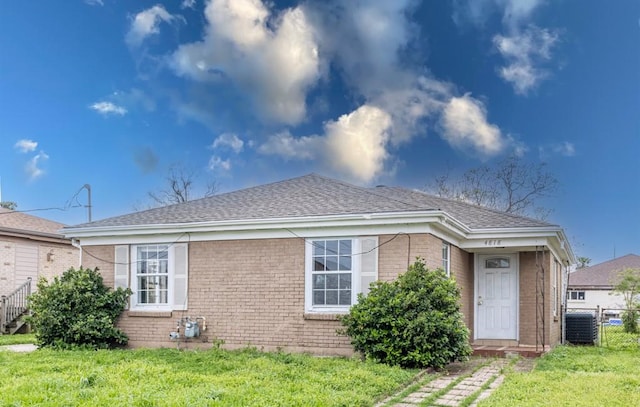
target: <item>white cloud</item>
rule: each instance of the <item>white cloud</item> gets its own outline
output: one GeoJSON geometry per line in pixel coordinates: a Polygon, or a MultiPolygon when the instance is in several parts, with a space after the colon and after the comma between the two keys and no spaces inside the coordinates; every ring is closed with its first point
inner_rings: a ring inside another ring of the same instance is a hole
{"type": "Polygon", "coordinates": [[[369,182],[382,173],[384,168],[384,163],[388,156],[386,149],[386,144],[388,140],[392,119],[388,113],[376,107],[365,105],[347,115],[341,116],[337,122],[330,122],[325,125],[327,150],[330,165],[336,170],[360,181],[369,182]]]}
{"type": "Polygon", "coordinates": [[[417,32],[408,17],[413,2],[405,0],[390,1],[384,0],[372,0],[367,2],[319,2],[309,6],[312,11],[315,25],[320,34],[319,39],[324,52],[337,62],[348,83],[365,96],[370,97],[389,87],[389,78],[394,76],[394,81],[398,80],[402,83],[407,75],[414,77],[401,63],[400,51],[416,38],[417,32]]]}
{"type": "Polygon", "coordinates": [[[468,20],[481,28],[494,12],[502,12],[502,23],[504,30],[504,34],[496,34],[493,38],[493,44],[505,60],[506,64],[497,69],[498,75],[513,86],[514,90],[517,94],[524,95],[536,87],[545,79],[549,77],[549,71],[541,67],[550,62],[551,58],[551,50],[558,41],[559,37],[559,31],[545,28],[539,28],[531,23],[537,10],[547,2],[544,0],[456,0],[454,4],[454,20],[460,25],[468,20]]]}
{"type": "Polygon", "coordinates": [[[215,155],[210,158],[208,166],[209,170],[213,171],[220,170],[225,171],[229,171],[231,168],[231,163],[229,159],[225,160],[224,160],[220,157],[215,155]]]}
{"type": "Polygon", "coordinates": [[[286,132],[271,136],[258,150],[260,153],[278,155],[287,159],[312,160],[321,160],[321,164],[345,177],[361,182],[370,182],[383,173],[385,162],[389,156],[386,147],[392,122],[391,116],[383,110],[375,106],[363,105],[353,112],[343,115],[336,121],[330,121],[325,124],[325,133],[321,136],[317,135],[294,138],[290,133],[286,132]]]}
{"type": "Polygon", "coordinates": [[[503,79],[512,84],[516,93],[521,94],[526,94],[548,76],[548,72],[538,66],[551,59],[551,50],[558,40],[558,34],[548,29],[542,29],[535,26],[530,26],[523,32],[514,34],[510,36],[496,35],[493,39],[493,43],[508,64],[500,68],[498,72],[503,79]]]}
{"type": "Polygon", "coordinates": [[[546,145],[538,148],[541,159],[547,159],[553,154],[554,154],[566,157],[572,157],[576,155],[575,144],[565,141],[564,142],[546,145]]]}
{"type": "Polygon", "coordinates": [[[138,88],[132,88],[128,91],[115,91],[109,98],[117,102],[119,106],[128,106],[135,107],[140,106],[145,110],[149,112],[155,111],[156,107],[156,101],[144,91],[138,88]]]}
{"type": "Polygon", "coordinates": [[[478,26],[483,26],[493,13],[502,12],[502,23],[509,29],[516,29],[522,24],[531,18],[536,9],[545,3],[545,0],[453,0],[454,10],[453,18],[457,25],[461,25],[466,22],[470,22],[478,26]]]}
{"type": "MultiPolygon", "coordinates": [[[[319,83],[332,80],[330,74],[341,75],[349,93],[348,98],[359,103],[351,112],[326,122],[322,134],[300,136],[287,129],[276,130],[263,142],[258,141],[257,152],[287,159],[310,160],[354,180],[368,182],[390,171],[384,167],[393,161],[393,149],[419,135],[424,135],[428,127],[440,119],[443,125],[438,128],[450,131],[445,139],[455,146],[478,150],[483,155],[491,154],[492,148],[506,143],[498,127],[486,122],[486,109],[481,102],[467,96],[456,98],[459,93],[453,85],[428,75],[428,70],[404,57],[419,37],[417,26],[410,20],[412,8],[418,4],[414,0],[353,2],[305,2],[300,6],[277,12],[272,11],[270,4],[259,0],[211,0],[205,7],[206,31],[201,41],[182,45],[171,55],[171,66],[175,73],[199,83],[200,90],[232,86],[250,98],[259,118],[266,121],[295,126],[307,120],[307,99],[309,91],[319,83]],[[455,119],[456,107],[464,102],[475,115],[469,122],[482,128],[461,130],[461,118],[455,119]]],[[[196,100],[192,98],[178,107],[181,116],[210,124],[213,103],[208,99],[196,100]]],[[[212,148],[231,145],[231,139],[215,139],[212,148]]],[[[313,99],[318,106],[326,101],[313,99]]],[[[218,157],[213,166],[218,166],[222,159],[218,157]]]]}
{"type": "Polygon", "coordinates": [[[30,180],[34,180],[44,175],[45,171],[41,167],[43,161],[49,160],[49,156],[45,153],[41,151],[41,152],[28,161],[25,167],[25,170],[30,180]]]}
{"type": "Polygon", "coordinates": [[[441,120],[441,124],[443,128],[443,136],[452,146],[464,149],[470,147],[485,156],[489,156],[494,155],[502,151],[506,145],[506,141],[498,127],[487,122],[486,109],[483,103],[467,94],[461,97],[453,97],[448,103],[444,110],[441,120]]]}
{"type": "Polygon", "coordinates": [[[181,9],[189,8],[194,9],[196,4],[196,0],[183,0],[180,6],[181,9]]]}
{"type": "Polygon", "coordinates": [[[93,6],[104,6],[104,4],[103,0],[84,0],[85,4],[93,6]]]}
{"type": "Polygon", "coordinates": [[[180,46],[172,57],[172,66],[176,73],[199,82],[228,82],[248,94],[263,119],[288,124],[296,124],[304,120],[306,113],[306,92],[313,87],[320,77],[318,47],[315,41],[313,28],[309,23],[303,10],[299,7],[286,10],[275,16],[260,0],[212,0],[205,7],[205,16],[208,23],[204,40],[180,46]]]}
{"type": "Polygon", "coordinates": [[[292,159],[305,160],[316,159],[318,155],[323,147],[323,140],[317,135],[294,138],[289,131],[284,131],[270,136],[265,143],[259,146],[258,152],[267,155],[277,155],[286,159],[292,159]]]}
{"type": "Polygon", "coordinates": [[[158,4],[135,15],[125,39],[130,46],[136,47],[140,45],[148,36],[159,33],[159,24],[162,22],[170,22],[176,18],[165,10],[163,6],[158,4]]]}
{"type": "Polygon", "coordinates": [[[14,147],[20,151],[20,152],[25,153],[33,151],[37,148],[38,144],[39,143],[32,140],[26,139],[22,139],[15,143],[14,147]]]}
{"type": "Polygon", "coordinates": [[[106,101],[100,101],[102,102],[97,102],[91,105],[90,108],[101,114],[106,116],[111,114],[123,116],[128,112],[124,107],[116,105],[114,103],[106,101]]]}
{"type": "Polygon", "coordinates": [[[221,147],[226,147],[231,149],[235,154],[239,153],[243,150],[244,144],[243,140],[239,138],[236,134],[230,133],[223,133],[215,139],[211,146],[211,148],[215,149],[221,147]]]}
{"type": "Polygon", "coordinates": [[[553,146],[553,150],[554,152],[564,156],[569,157],[575,156],[576,152],[575,147],[572,143],[565,141],[565,142],[557,144],[553,146]]]}
{"type": "Polygon", "coordinates": [[[503,5],[504,10],[503,23],[511,30],[516,30],[524,23],[531,18],[534,11],[546,1],[544,0],[499,0],[498,3],[503,5]]]}

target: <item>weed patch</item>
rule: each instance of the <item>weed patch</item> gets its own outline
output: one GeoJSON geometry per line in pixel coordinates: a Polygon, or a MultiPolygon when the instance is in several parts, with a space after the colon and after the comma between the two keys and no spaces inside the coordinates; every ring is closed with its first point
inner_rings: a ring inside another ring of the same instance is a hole
{"type": "Polygon", "coordinates": [[[533,371],[526,373],[512,371],[507,373],[504,383],[488,398],[479,403],[479,407],[494,406],[577,406],[623,406],[640,405],[640,378],[637,373],[637,368],[640,364],[640,350],[614,350],[595,347],[560,346],[538,360],[533,371]]]}
{"type": "Polygon", "coordinates": [[[0,376],[13,378],[0,382],[0,405],[45,406],[74,405],[110,406],[119,405],[142,406],[238,406],[257,405],[280,406],[366,406],[395,392],[414,377],[417,372],[354,359],[336,358],[316,358],[311,356],[280,353],[262,353],[254,350],[229,352],[221,350],[195,351],[179,351],[172,349],[144,350],[70,350],[66,351],[43,349],[27,354],[0,352],[0,376]]]}

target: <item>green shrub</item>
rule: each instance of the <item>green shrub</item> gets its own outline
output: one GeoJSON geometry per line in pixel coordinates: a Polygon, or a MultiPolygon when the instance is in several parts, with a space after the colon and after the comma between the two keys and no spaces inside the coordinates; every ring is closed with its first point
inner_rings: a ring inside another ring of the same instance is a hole
{"type": "Polygon", "coordinates": [[[77,270],[72,268],[59,277],[55,277],[50,284],[43,278],[37,283],[37,292],[29,296],[29,306],[33,315],[28,319],[35,331],[36,341],[39,346],[48,346],[60,348],[81,347],[96,348],[111,348],[126,345],[128,337],[113,325],[124,309],[132,290],[119,288],[114,291],[104,285],[102,276],[95,270],[81,268],[77,270]]]}
{"type": "Polygon", "coordinates": [[[638,311],[632,309],[622,312],[622,323],[623,321],[624,332],[634,334],[638,333],[638,325],[637,320],[639,316],[638,311]]]}
{"type": "Polygon", "coordinates": [[[377,282],[371,285],[371,289],[367,297],[359,295],[357,304],[351,307],[350,313],[342,318],[343,329],[338,332],[348,335],[354,348],[366,357],[388,364],[406,367],[443,367],[450,362],[466,359],[471,353],[469,342],[469,332],[463,321],[459,305],[460,291],[453,279],[447,277],[442,270],[429,271],[419,258],[407,271],[392,282],[377,282]]]}

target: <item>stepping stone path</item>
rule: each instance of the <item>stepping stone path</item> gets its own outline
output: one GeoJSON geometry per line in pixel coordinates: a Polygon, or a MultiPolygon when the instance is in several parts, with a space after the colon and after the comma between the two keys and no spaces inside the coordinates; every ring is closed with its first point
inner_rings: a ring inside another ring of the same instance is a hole
{"type": "MultiPolygon", "coordinates": [[[[472,395],[478,394],[476,398],[470,406],[475,407],[479,401],[489,396],[503,381],[504,377],[500,372],[513,361],[509,359],[497,359],[473,372],[479,363],[453,364],[453,369],[449,371],[449,375],[442,376],[433,380],[407,396],[397,403],[391,406],[396,407],[416,407],[434,395],[451,386],[452,383],[457,382],[456,384],[427,405],[441,407],[456,407],[472,395]],[[477,394],[485,385],[490,382],[488,388],[477,394]]],[[[534,364],[522,359],[522,363],[518,361],[514,369],[519,370],[529,370],[534,364]],[[522,364],[520,369],[517,368],[522,364]]],[[[386,406],[387,402],[382,402],[377,406],[386,406]]]]}

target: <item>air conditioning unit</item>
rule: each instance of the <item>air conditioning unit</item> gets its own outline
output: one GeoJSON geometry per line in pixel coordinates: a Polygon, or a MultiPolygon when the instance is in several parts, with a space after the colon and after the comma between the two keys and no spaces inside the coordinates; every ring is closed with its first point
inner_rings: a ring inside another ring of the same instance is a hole
{"type": "Polygon", "coordinates": [[[566,322],[565,327],[565,335],[566,341],[575,344],[593,345],[597,342],[598,336],[598,328],[596,316],[590,313],[567,313],[565,319],[566,322]]]}

